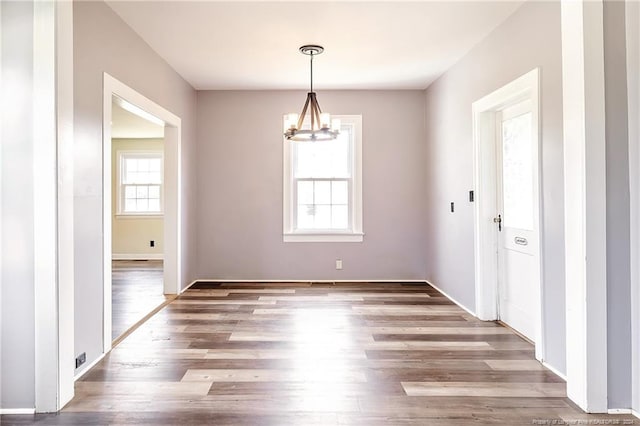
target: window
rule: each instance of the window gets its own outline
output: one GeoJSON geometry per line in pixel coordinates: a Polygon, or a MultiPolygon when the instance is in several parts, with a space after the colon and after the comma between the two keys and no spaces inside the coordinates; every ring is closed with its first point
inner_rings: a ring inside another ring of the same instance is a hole
{"type": "Polygon", "coordinates": [[[163,158],[161,152],[119,152],[118,193],[118,213],[122,215],[157,215],[162,214],[162,196],[163,158]]]}
{"type": "Polygon", "coordinates": [[[362,223],[361,141],[361,116],[337,116],[341,122],[340,134],[336,140],[316,142],[284,142],[284,204],[283,225],[285,242],[359,242],[363,240],[362,223]]]}

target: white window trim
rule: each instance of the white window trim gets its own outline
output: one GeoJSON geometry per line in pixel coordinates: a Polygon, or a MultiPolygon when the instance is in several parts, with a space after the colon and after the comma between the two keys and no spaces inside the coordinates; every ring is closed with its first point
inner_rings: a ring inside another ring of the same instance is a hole
{"type": "Polygon", "coordinates": [[[117,219],[135,219],[146,218],[144,219],[161,218],[164,216],[164,156],[163,151],[157,150],[117,150],[116,175],[116,205],[117,207],[115,215],[117,219]],[[161,175],[160,190],[160,212],[125,212],[123,204],[122,181],[122,162],[124,157],[129,155],[142,157],[147,156],[155,158],[160,156],[161,160],[160,177],[161,175]]]}
{"type": "Polygon", "coordinates": [[[293,230],[293,219],[292,215],[294,198],[293,183],[293,167],[291,155],[291,143],[301,143],[284,140],[283,147],[283,242],[363,242],[362,201],[362,115],[342,115],[333,117],[341,120],[342,125],[348,124],[353,126],[354,150],[352,157],[352,176],[353,188],[350,195],[352,208],[350,215],[351,229],[343,231],[337,230],[297,231],[293,230]]]}

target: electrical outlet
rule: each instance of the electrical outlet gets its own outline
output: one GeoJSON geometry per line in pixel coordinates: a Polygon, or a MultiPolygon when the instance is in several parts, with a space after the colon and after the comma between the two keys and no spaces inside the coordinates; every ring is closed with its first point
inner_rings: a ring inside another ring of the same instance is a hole
{"type": "Polygon", "coordinates": [[[336,270],[342,270],[343,264],[342,265],[342,260],[338,259],[336,261],[336,270]]]}
{"type": "Polygon", "coordinates": [[[76,369],[86,362],[86,352],[82,352],[75,360],[75,367],[76,369]]]}
{"type": "Polygon", "coordinates": [[[155,247],[155,242],[154,240],[150,240],[150,247],[155,247]]]}

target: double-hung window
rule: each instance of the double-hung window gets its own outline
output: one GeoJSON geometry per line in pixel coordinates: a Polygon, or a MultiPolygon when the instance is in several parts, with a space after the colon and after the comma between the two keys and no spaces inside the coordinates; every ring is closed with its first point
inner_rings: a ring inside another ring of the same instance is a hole
{"type": "Polygon", "coordinates": [[[163,156],[161,152],[132,152],[126,151],[118,153],[119,160],[118,181],[118,214],[123,215],[161,215],[163,210],[162,199],[163,156]]]}
{"type": "Polygon", "coordinates": [[[362,204],[361,157],[362,153],[361,132],[362,116],[336,116],[341,121],[340,134],[334,141],[303,142],[284,141],[284,224],[284,242],[358,242],[363,240],[362,223],[362,204]]]}

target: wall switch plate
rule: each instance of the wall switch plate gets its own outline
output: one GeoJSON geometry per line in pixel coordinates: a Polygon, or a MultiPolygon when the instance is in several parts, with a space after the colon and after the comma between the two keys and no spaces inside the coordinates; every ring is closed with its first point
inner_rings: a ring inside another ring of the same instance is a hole
{"type": "Polygon", "coordinates": [[[455,209],[454,208],[454,202],[451,202],[450,205],[450,211],[453,213],[455,209]]]}
{"type": "Polygon", "coordinates": [[[82,352],[75,360],[75,367],[76,369],[86,362],[86,352],[82,352]]]}
{"type": "Polygon", "coordinates": [[[342,260],[338,259],[336,261],[336,270],[342,270],[343,264],[342,265],[342,260]]]}
{"type": "Polygon", "coordinates": [[[154,240],[150,240],[150,247],[155,247],[155,242],[154,240]]]}

